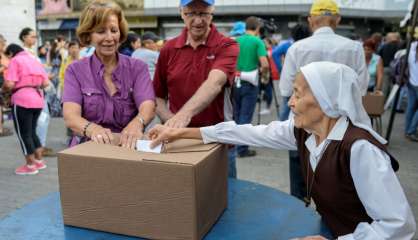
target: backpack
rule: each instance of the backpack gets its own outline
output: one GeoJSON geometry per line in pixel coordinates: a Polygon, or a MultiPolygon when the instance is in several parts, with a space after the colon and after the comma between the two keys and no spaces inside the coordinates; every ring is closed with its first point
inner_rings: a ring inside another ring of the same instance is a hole
{"type": "Polygon", "coordinates": [[[403,54],[399,57],[395,58],[391,61],[389,66],[390,70],[390,76],[392,80],[392,82],[401,85],[408,82],[409,78],[409,72],[407,58],[406,54],[403,54]],[[403,63],[404,64],[406,64],[406,67],[403,80],[405,81],[403,82],[402,83],[401,71],[403,63]]]}

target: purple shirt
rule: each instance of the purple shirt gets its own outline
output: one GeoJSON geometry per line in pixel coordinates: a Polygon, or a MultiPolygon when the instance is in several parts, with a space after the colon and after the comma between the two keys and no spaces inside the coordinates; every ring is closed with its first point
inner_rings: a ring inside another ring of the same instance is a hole
{"type": "Polygon", "coordinates": [[[92,56],[82,59],[71,64],[66,70],[64,79],[63,102],[71,102],[79,104],[82,108],[82,117],[103,127],[111,129],[114,132],[121,132],[127,125],[138,113],[138,109],[142,102],[149,100],[155,101],[155,97],[147,65],[139,60],[118,54],[118,63],[112,74],[113,83],[116,85],[117,92],[111,97],[106,89],[104,78],[104,66],[94,53],[92,56]]]}

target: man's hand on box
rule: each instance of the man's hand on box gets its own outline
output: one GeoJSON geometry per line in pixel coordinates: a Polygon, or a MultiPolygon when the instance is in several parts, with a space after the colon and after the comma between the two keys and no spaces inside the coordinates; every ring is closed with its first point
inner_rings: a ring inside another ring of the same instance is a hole
{"type": "Polygon", "coordinates": [[[163,143],[167,143],[174,140],[178,137],[177,134],[177,129],[163,125],[158,124],[151,129],[148,134],[148,138],[152,140],[150,147],[154,148],[160,144],[163,143]]]}
{"type": "Polygon", "coordinates": [[[112,133],[110,129],[104,128],[99,125],[95,124],[92,124],[87,130],[87,135],[95,142],[101,144],[111,144],[113,137],[112,133]]]}
{"type": "Polygon", "coordinates": [[[165,126],[173,128],[183,128],[188,126],[191,120],[191,118],[193,117],[186,113],[184,113],[180,111],[171,118],[165,122],[165,126]]]}
{"type": "Polygon", "coordinates": [[[137,140],[142,139],[143,135],[143,127],[137,119],[135,119],[129,123],[122,131],[120,140],[119,144],[123,147],[131,149],[135,149],[136,144],[137,140]]]}

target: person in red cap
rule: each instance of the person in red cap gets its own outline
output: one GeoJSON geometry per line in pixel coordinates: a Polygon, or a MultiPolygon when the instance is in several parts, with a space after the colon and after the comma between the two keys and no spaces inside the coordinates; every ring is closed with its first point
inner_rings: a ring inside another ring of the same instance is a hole
{"type": "MultiPolygon", "coordinates": [[[[188,0],[180,1],[181,17],[185,23],[185,27],[180,35],[168,41],[162,49],[157,64],[153,82],[156,95],[157,113],[162,122],[167,126],[176,128],[187,127],[199,127],[208,126],[232,119],[232,105],[230,101],[230,87],[233,83],[236,63],[239,52],[238,44],[233,40],[219,33],[213,23],[214,1],[188,0]]],[[[229,177],[236,177],[234,153],[231,149],[230,156],[229,177]]]]}

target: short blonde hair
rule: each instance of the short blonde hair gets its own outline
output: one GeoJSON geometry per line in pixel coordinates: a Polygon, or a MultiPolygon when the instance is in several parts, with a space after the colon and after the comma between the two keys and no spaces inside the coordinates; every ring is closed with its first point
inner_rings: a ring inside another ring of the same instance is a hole
{"type": "Polygon", "coordinates": [[[91,45],[91,39],[90,35],[99,27],[105,24],[109,16],[116,15],[118,19],[120,32],[120,44],[126,40],[128,32],[128,24],[125,18],[122,10],[120,6],[114,2],[110,0],[94,0],[86,6],[83,10],[81,14],[79,25],[76,31],[77,36],[79,39],[81,45],[86,46],[91,45]]]}

